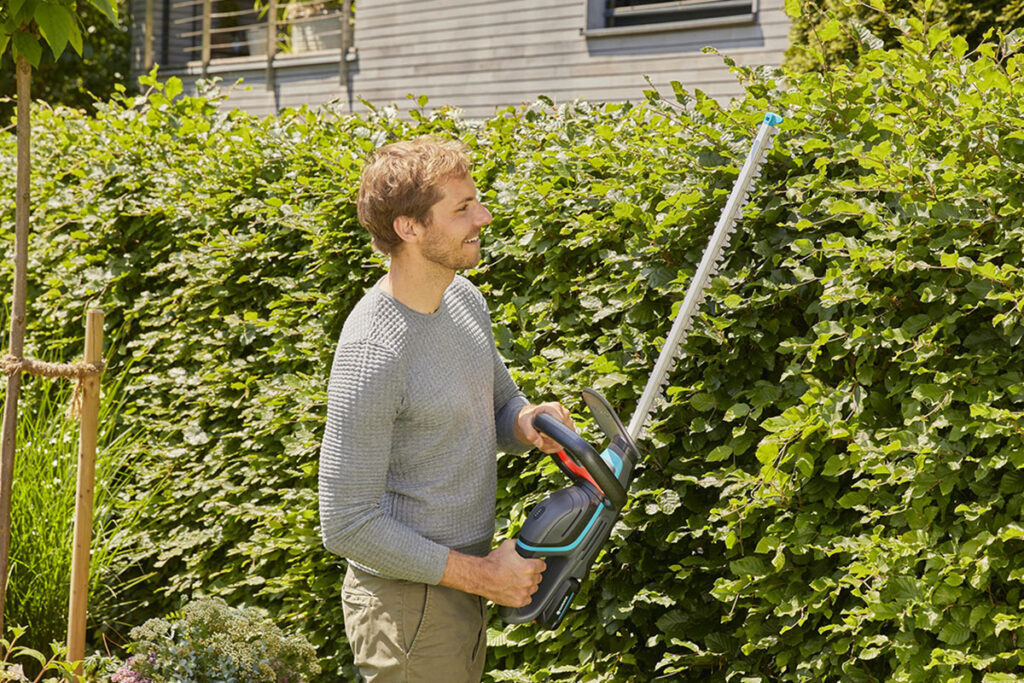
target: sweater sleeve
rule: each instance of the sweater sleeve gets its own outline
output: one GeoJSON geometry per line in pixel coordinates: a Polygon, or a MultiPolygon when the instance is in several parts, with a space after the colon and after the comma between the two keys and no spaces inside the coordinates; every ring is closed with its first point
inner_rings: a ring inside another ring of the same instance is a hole
{"type": "Polygon", "coordinates": [[[389,350],[366,340],[338,345],[328,386],[327,422],[321,446],[319,474],[319,503],[323,543],[327,549],[389,577],[431,584],[440,583],[447,561],[449,549],[424,537],[387,514],[381,505],[388,473],[394,424],[401,408],[404,383],[400,364],[389,350]]]}
{"type": "Polygon", "coordinates": [[[513,454],[526,452],[533,447],[521,443],[515,438],[514,431],[515,420],[522,408],[528,405],[528,401],[512,379],[496,347],[494,347],[493,355],[494,371],[494,393],[495,423],[498,448],[503,452],[513,454]]]}

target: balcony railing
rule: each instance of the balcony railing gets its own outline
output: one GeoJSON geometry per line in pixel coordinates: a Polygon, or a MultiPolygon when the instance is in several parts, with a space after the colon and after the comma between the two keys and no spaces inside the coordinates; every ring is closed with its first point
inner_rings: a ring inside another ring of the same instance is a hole
{"type": "Polygon", "coordinates": [[[266,61],[267,87],[272,89],[275,60],[285,55],[337,55],[342,83],[347,82],[349,64],[353,55],[354,0],[201,0],[146,0],[144,67],[148,70],[155,63],[166,69],[199,69],[206,76],[211,64],[239,62],[266,61]]]}

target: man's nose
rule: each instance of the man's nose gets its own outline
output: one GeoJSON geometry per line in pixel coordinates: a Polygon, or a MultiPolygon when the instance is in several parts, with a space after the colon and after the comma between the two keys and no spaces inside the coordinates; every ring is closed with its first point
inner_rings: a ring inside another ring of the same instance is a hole
{"type": "Polygon", "coordinates": [[[486,207],[482,204],[478,204],[478,213],[477,220],[478,224],[482,226],[490,223],[493,219],[492,215],[486,207]]]}

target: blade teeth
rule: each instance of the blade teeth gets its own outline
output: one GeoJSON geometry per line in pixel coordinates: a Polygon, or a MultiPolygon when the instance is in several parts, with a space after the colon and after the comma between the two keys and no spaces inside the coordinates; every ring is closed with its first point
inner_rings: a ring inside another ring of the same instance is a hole
{"type": "MultiPolygon", "coordinates": [[[[728,256],[723,252],[731,243],[731,235],[737,228],[745,207],[750,200],[756,179],[762,176],[763,168],[774,137],[780,131],[770,127],[760,147],[757,140],[749,154],[757,156],[752,162],[751,175],[749,180],[741,190],[740,200],[729,224],[724,228],[720,243],[717,248],[719,252],[712,260],[706,279],[702,282],[691,283],[691,287],[697,286],[696,301],[692,311],[693,316],[697,315],[706,297],[710,279],[716,275],[728,256]]],[[[650,408],[640,424],[638,431],[637,438],[643,437],[649,430],[654,414],[667,402],[666,391],[670,383],[670,375],[674,370],[682,353],[684,345],[693,326],[693,317],[688,317],[683,323],[673,351],[670,356],[656,395],[651,402],[650,408]]],[[[709,239],[707,249],[714,249],[713,242],[715,236],[714,232],[709,239]]]]}

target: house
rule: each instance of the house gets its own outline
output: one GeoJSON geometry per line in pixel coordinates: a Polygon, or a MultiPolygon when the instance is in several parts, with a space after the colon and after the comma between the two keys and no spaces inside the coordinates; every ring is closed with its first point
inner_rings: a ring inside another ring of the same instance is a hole
{"type": "Polygon", "coordinates": [[[788,46],[789,21],[779,0],[254,0],[199,0],[132,0],[136,21],[133,28],[133,71],[138,75],[157,63],[161,77],[179,76],[191,92],[198,78],[218,76],[226,87],[242,79],[243,86],[230,89],[229,104],[256,113],[272,113],[283,108],[339,100],[350,112],[364,109],[363,101],[378,105],[397,103],[403,110],[417,105],[410,96],[427,96],[432,106],[455,105],[471,118],[492,116],[496,107],[532,102],[543,94],[558,102],[582,99],[598,102],[640,100],[648,78],[665,93],[673,79],[725,101],[743,90],[718,55],[703,53],[704,46],[712,46],[744,65],[779,65],[788,46]]]}

